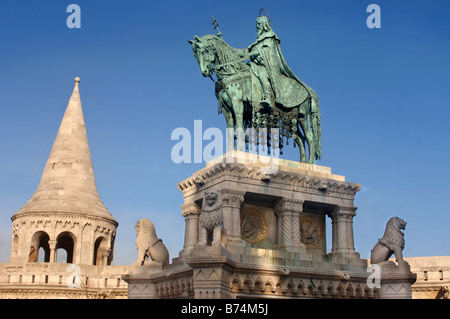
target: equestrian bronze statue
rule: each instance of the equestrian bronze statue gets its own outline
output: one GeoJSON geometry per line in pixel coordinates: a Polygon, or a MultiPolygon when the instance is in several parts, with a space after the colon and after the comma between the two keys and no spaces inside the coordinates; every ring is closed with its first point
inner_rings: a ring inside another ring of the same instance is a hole
{"type": "Polygon", "coordinates": [[[267,14],[257,17],[257,36],[256,41],[246,48],[241,49],[233,48],[224,41],[218,27],[217,20],[213,19],[213,24],[219,35],[206,35],[202,37],[194,36],[194,40],[188,40],[192,46],[194,55],[198,62],[201,74],[205,77],[210,77],[215,83],[215,92],[219,106],[219,112],[224,114],[227,125],[227,132],[232,132],[234,138],[229,138],[228,150],[233,150],[236,137],[236,150],[243,151],[251,145],[260,144],[267,145],[274,152],[277,148],[281,154],[285,139],[287,145],[291,137],[294,141],[294,146],[298,145],[300,152],[300,161],[312,163],[321,158],[321,130],[320,123],[321,117],[318,97],[314,90],[301,81],[291,70],[283,57],[280,47],[280,40],[271,27],[271,21],[267,14]],[[217,82],[212,78],[213,74],[217,76],[217,82]],[[308,157],[306,150],[306,145],[308,150],[308,157]]]}

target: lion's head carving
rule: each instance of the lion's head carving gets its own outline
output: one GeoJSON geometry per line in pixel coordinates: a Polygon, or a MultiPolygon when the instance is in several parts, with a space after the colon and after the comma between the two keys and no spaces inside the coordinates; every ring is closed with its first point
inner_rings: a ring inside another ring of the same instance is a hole
{"type": "Polygon", "coordinates": [[[169,257],[167,249],[163,243],[161,239],[158,239],[154,225],[150,220],[145,218],[140,220],[136,223],[135,228],[137,233],[136,246],[138,250],[138,258],[135,264],[137,265],[141,265],[145,264],[146,260],[150,257],[153,261],[161,263],[165,265],[169,263],[169,257]]]}
{"type": "Polygon", "coordinates": [[[205,191],[204,196],[204,201],[202,207],[202,211],[206,211],[207,212],[216,210],[221,207],[222,199],[221,194],[217,191],[205,191]]]}
{"type": "Polygon", "coordinates": [[[220,192],[216,191],[206,191],[204,195],[204,200],[202,206],[202,213],[200,217],[200,222],[201,226],[206,228],[208,231],[212,231],[215,226],[219,226],[223,225],[222,204],[222,197],[220,192]]]}
{"type": "Polygon", "coordinates": [[[147,246],[150,244],[148,243],[153,244],[158,238],[157,239],[155,228],[153,224],[150,220],[144,218],[140,220],[136,223],[135,227],[137,234],[137,238],[136,245],[139,246],[147,246]]]}
{"type": "Polygon", "coordinates": [[[405,228],[407,224],[404,220],[398,217],[393,217],[389,219],[386,225],[385,232],[381,240],[389,247],[393,245],[399,247],[403,249],[405,244],[404,237],[404,233],[401,231],[406,229],[405,228]]]}

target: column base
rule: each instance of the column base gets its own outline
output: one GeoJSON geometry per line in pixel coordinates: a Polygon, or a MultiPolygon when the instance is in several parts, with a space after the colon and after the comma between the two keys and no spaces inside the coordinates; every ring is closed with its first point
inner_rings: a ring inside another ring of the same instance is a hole
{"type": "Polygon", "coordinates": [[[343,249],[339,249],[341,250],[332,251],[329,255],[337,256],[346,258],[355,259],[360,259],[360,254],[357,252],[353,250],[343,249]]]}
{"type": "Polygon", "coordinates": [[[283,245],[286,250],[286,251],[290,252],[301,253],[306,253],[306,247],[302,244],[286,244],[288,245],[283,245]]]}
{"type": "Polygon", "coordinates": [[[239,238],[239,240],[232,240],[231,242],[229,239],[226,248],[226,250],[232,253],[233,254],[244,254],[244,250],[246,246],[246,244],[243,240],[239,238]]]}

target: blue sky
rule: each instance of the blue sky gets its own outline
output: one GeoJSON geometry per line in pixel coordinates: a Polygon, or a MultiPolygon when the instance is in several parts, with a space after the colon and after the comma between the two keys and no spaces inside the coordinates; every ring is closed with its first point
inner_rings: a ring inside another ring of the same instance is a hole
{"type": "MultiPolygon", "coordinates": [[[[180,208],[184,198],[176,185],[205,164],[175,164],[171,159],[171,150],[176,142],[170,139],[173,129],[183,127],[193,130],[194,120],[203,120],[203,130],[210,127],[225,128],[224,116],[217,114],[217,103],[212,82],[200,74],[198,66],[186,39],[212,33],[211,15],[218,19],[224,39],[234,47],[245,48],[256,39],[255,20],[262,6],[269,12],[273,29],[280,38],[283,53],[293,72],[319,94],[322,117],[322,159],[317,164],[331,167],[334,174],[345,175],[347,181],[362,184],[362,189],[356,196],[357,215],[354,219],[356,249],[365,259],[383,232],[386,221],[394,215],[407,220],[405,256],[449,255],[450,210],[447,201],[450,195],[450,98],[449,87],[450,65],[450,1],[356,1],[186,1],[38,1],[5,0],[0,3],[0,247],[0,262],[8,262],[11,236],[11,216],[25,204],[36,189],[74,85],[73,78],[79,75],[81,96],[99,195],[119,224],[115,246],[114,264],[131,264],[136,258],[134,225],[141,218],[148,218],[155,223],[158,235],[168,247],[173,259],[183,247],[184,223],[180,208]],[[369,29],[366,25],[367,5],[377,3],[381,9],[381,29],[369,29]],[[68,29],[66,7],[73,2],[81,7],[81,29],[68,29]]],[[[290,149],[282,158],[298,160],[297,149],[290,149]]]]}

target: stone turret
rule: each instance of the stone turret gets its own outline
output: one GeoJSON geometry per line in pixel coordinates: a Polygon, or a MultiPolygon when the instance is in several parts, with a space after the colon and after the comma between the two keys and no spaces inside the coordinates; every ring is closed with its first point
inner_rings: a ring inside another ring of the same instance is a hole
{"type": "Polygon", "coordinates": [[[107,210],[98,194],[87,136],[84,118],[80,99],[79,86],[80,79],[76,77],[75,86],[40,181],[38,188],[31,198],[12,218],[13,225],[12,232],[11,262],[28,262],[38,261],[50,263],[60,261],[71,263],[97,265],[108,265],[112,264],[115,234],[118,223],[107,210]],[[66,260],[59,260],[59,249],[64,249],[66,253],[66,260]]]}

